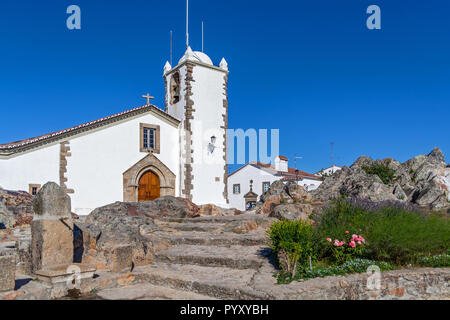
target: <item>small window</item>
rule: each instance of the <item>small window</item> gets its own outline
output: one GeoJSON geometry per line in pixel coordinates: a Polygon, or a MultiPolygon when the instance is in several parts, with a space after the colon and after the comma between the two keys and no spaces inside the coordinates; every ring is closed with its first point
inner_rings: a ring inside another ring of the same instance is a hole
{"type": "Polygon", "coordinates": [[[160,126],[153,125],[149,124],[145,124],[141,123],[140,126],[140,151],[145,152],[160,153],[160,126]]]}
{"type": "Polygon", "coordinates": [[[233,194],[240,194],[240,184],[234,184],[233,187],[233,194]]]}
{"type": "Polygon", "coordinates": [[[263,182],[263,187],[262,185],[263,193],[264,193],[268,191],[270,187],[270,182],[263,182]]]}
{"type": "Polygon", "coordinates": [[[145,131],[143,132],[144,136],[143,148],[146,149],[155,149],[155,129],[145,128],[143,129],[145,131]]]}
{"type": "Polygon", "coordinates": [[[37,195],[38,191],[39,192],[41,185],[37,184],[29,184],[29,194],[31,194],[33,196],[37,195]]]}

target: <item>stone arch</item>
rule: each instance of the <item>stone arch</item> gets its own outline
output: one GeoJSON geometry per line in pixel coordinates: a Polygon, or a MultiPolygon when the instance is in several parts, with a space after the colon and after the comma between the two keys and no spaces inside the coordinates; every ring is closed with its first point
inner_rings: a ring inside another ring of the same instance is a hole
{"type": "Polygon", "coordinates": [[[174,173],[157,158],[154,154],[151,153],[139,161],[126,171],[123,174],[123,197],[124,202],[138,202],[138,194],[139,180],[146,172],[151,171],[158,176],[160,183],[160,193],[161,197],[166,196],[175,196],[175,185],[176,177],[174,173]]]}

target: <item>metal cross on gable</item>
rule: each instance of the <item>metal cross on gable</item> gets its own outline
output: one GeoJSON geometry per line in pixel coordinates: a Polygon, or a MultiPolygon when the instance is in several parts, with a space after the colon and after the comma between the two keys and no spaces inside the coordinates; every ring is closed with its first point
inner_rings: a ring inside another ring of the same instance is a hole
{"type": "Polygon", "coordinates": [[[142,98],[146,98],[147,100],[147,105],[150,105],[150,100],[155,98],[152,96],[151,97],[149,93],[146,94],[148,95],[142,95],[142,98]]]}

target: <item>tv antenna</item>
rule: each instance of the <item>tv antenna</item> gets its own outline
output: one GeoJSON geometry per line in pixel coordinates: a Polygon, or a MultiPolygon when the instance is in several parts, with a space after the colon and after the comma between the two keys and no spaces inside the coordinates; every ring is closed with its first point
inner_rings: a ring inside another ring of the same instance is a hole
{"type": "Polygon", "coordinates": [[[170,63],[172,67],[173,65],[173,32],[171,29],[170,34],[170,63]]]}
{"type": "Polygon", "coordinates": [[[204,23],[202,20],[202,52],[204,52],[204,23]]]}

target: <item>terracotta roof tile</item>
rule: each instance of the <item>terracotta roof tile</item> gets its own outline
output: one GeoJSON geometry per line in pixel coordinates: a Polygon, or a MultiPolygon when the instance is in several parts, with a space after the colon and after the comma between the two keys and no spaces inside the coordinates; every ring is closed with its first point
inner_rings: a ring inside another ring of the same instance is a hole
{"type": "Polygon", "coordinates": [[[9,150],[20,147],[43,141],[54,137],[61,136],[67,133],[75,131],[79,129],[88,128],[94,125],[100,124],[109,120],[133,114],[134,113],[145,112],[146,109],[154,111],[169,119],[173,121],[179,122],[179,120],[171,116],[162,110],[153,105],[145,105],[141,106],[115,114],[92,121],[73,127],[66,129],[43,135],[32,138],[22,140],[5,144],[0,144],[0,150],[9,150]]]}
{"type": "Polygon", "coordinates": [[[267,164],[259,162],[250,162],[250,164],[261,168],[267,169],[273,173],[277,175],[284,176],[280,179],[284,180],[295,179],[297,175],[300,178],[308,177],[309,178],[316,179],[320,179],[320,177],[316,175],[299,170],[298,171],[296,175],[296,169],[294,168],[288,168],[288,172],[279,171],[275,170],[273,166],[271,164],[267,164]]]}

